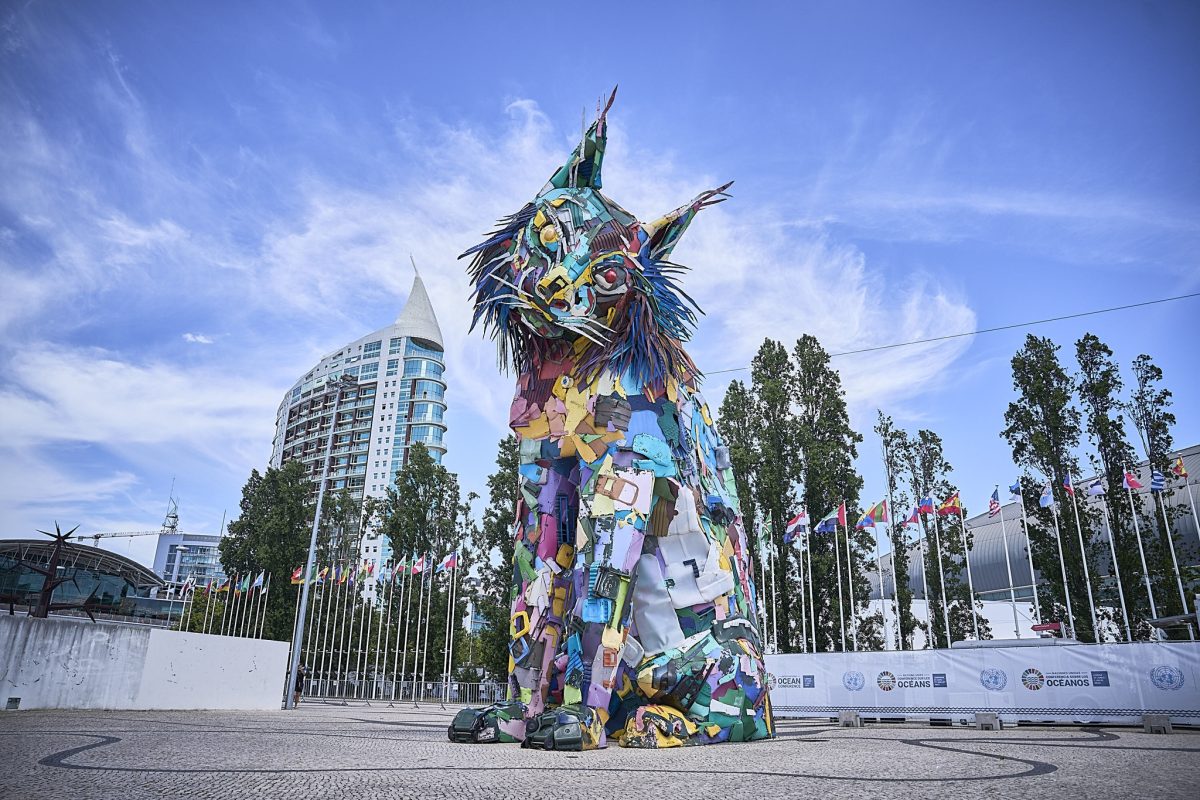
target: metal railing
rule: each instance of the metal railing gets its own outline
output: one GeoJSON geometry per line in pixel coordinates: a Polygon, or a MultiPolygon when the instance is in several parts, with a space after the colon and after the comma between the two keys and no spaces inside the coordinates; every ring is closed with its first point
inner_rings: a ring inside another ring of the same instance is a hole
{"type": "Polygon", "coordinates": [[[440,704],[444,702],[468,705],[488,705],[504,698],[506,688],[503,684],[483,683],[401,680],[397,682],[386,676],[363,675],[361,679],[354,672],[329,678],[311,677],[305,680],[303,696],[312,700],[326,700],[395,702],[440,704]]]}

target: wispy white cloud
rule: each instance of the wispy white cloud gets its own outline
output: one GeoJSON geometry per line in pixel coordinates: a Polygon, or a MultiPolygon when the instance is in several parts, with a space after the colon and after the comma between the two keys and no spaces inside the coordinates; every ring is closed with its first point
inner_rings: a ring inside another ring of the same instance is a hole
{"type": "Polygon", "coordinates": [[[185,342],[206,345],[210,345],[214,343],[214,340],[210,337],[206,335],[197,333],[186,332],[181,336],[185,342]]]}

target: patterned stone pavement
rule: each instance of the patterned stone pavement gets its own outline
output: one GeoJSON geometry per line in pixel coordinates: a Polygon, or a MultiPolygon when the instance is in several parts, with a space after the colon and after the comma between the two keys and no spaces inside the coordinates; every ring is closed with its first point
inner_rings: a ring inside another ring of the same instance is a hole
{"type": "Polygon", "coordinates": [[[947,797],[954,791],[985,797],[1066,798],[1194,797],[1200,759],[1200,732],[1153,737],[1131,728],[1012,728],[998,733],[917,725],[878,725],[846,730],[818,721],[782,721],[777,741],[653,752],[616,748],[582,754],[530,752],[511,745],[455,745],[446,740],[450,710],[302,704],[300,711],[269,713],[219,712],[0,712],[0,797],[99,800],[154,798],[461,798],[584,799],[653,797],[674,800],[741,797],[900,798],[947,797]]]}

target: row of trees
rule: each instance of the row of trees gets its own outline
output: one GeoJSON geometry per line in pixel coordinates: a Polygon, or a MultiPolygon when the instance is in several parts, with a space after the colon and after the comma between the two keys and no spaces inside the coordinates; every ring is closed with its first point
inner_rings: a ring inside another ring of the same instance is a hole
{"type": "MultiPolygon", "coordinates": [[[[1126,414],[1134,424],[1153,469],[1166,472],[1171,462],[1171,393],[1161,386],[1162,372],[1147,355],[1133,361],[1134,387],[1127,398],[1111,350],[1091,333],[1076,342],[1077,372],[1071,375],[1058,359],[1059,347],[1048,339],[1030,335],[1012,361],[1015,398],[1005,415],[1004,436],[1020,469],[1035,567],[1040,574],[1039,611],[1043,620],[1066,620],[1066,598],[1070,595],[1078,639],[1101,641],[1114,626],[1122,630],[1115,578],[1111,577],[1104,514],[1108,514],[1135,637],[1151,637],[1150,612],[1129,504],[1121,487],[1124,470],[1138,461],[1127,435],[1126,414]],[[1091,471],[1103,474],[1107,492],[1100,507],[1079,503],[1079,528],[1088,533],[1083,552],[1067,535],[1076,530],[1075,509],[1061,483],[1068,474],[1078,480],[1084,432],[1091,447],[1085,459],[1091,471]],[[1057,501],[1067,579],[1063,582],[1051,510],[1035,502],[1048,481],[1057,501]],[[1107,607],[1097,632],[1089,621],[1089,579],[1092,598],[1107,607]]],[[[817,651],[843,649],[840,620],[856,619],[859,648],[881,647],[885,630],[881,613],[868,613],[868,572],[875,572],[876,545],[871,529],[854,530],[863,483],[853,466],[863,438],[850,424],[844,389],[827,353],[814,337],[805,335],[789,352],[782,343],[766,339],[753,360],[749,384],[732,381],[720,409],[719,425],[730,447],[744,519],[756,553],[776,553],[778,561],[761,593],[773,600],[780,649],[805,650],[815,637],[817,651]],[[850,515],[849,568],[842,566],[840,588],[838,559],[847,560],[844,534],[811,534],[812,610],[801,602],[802,565],[800,548],[784,545],[785,522],[804,507],[815,518],[845,502],[850,515]]],[[[887,415],[879,411],[874,429],[881,442],[886,479],[884,494],[894,512],[886,527],[896,573],[881,578],[900,624],[888,632],[892,646],[913,647],[915,631],[922,630],[925,641],[942,646],[957,639],[992,636],[978,600],[974,602],[961,567],[974,538],[955,515],[920,522],[929,544],[910,553],[913,530],[894,514],[927,496],[944,498],[958,491],[940,436],[933,430],[904,431],[887,415]],[[911,555],[921,559],[930,607],[927,620],[912,613],[911,555]]],[[[1168,544],[1175,517],[1187,509],[1135,503],[1159,616],[1183,612],[1168,544]]]]}
{"type": "MultiPolygon", "coordinates": [[[[456,476],[434,461],[423,445],[414,444],[396,482],[382,498],[369,498],[364,505],[342,490],[326,496],[319,529],[316,565],[358,569],[362,544],[385,536],[397,561],[410,562],[413,557],[439,558],[458,549],[460,569],[466,574],[474,560],[469,544],[478,533],[469,508],[476,495],[462,496],[456,476]]],[[[221,561],[226,574],[266,571],[275,577],[266,605],[263,638],[291,641],[300,587],[287,579],[306,560],[315,506],[311,493],[312,484],[300,462],[294,461],[261,473],[254,469],[243,489],[240,511],[220,545],[221,561]]],[[[420,614],[433,622],[419,644],[416,640],[417,597],[414,592],[378,591],[373,598],[358,591],[337,593],[337,613],[320,615],[320,604],[337,591],[331,583],[310,585],[309,641],[338,641],[340,664],[371,664],[383,641],[400,643],[410,654],[416,649],[435,654],[441,653],[446,643],[450,581],[434,580],[427,582],[426,608],[420,614]],[[360,634],[346,639],[326,629],[357,618],[360,634]]],[[[469,635],[455,638],[455,664],[465,666],[477,645],[469,635]]],[[[435,655],[418,666],[418,678],[434,679],[443,664],[435,655]]],[[[458,624],[465,612],[467,595],[460,590],[451,619],[458,624]]],[[[214,598],[218,615],[225,598],[214,598]]]]}

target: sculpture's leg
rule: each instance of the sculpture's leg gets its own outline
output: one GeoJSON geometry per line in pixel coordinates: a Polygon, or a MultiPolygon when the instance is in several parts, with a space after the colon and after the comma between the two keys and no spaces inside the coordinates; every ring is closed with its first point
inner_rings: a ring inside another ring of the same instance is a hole
{"type": "Polygon", "coordinates": [[[644,660],[637,673],[637,690],[646,703],[631,716],[620,739],[621,746],[655,748],[772,738],[774,729],[766,683],[766,673],[755,633],[747,620],[735,618],[714,623],[710,631],[690,637],[679,647],[644,660]]]}

